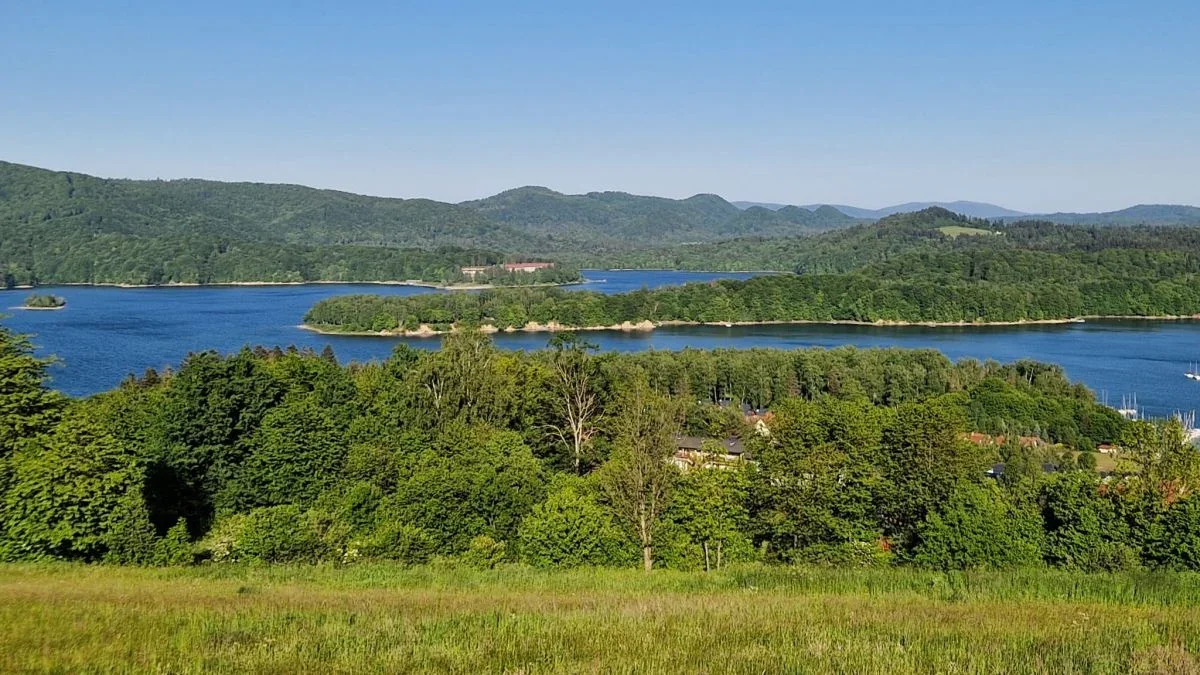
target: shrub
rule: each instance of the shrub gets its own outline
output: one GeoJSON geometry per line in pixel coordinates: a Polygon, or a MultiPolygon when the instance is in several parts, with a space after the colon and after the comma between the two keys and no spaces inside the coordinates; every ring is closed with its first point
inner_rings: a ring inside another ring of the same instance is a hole
{"type": "Polygon", "coordinates": [[[1200,569],[1200,498],[1192,496],[1169,505],[1159,519],[1158,527],[1153,528],[1153,532],[1146,542],[1145,554],[1149,563],[1157,567],[1184,570],[1200,569]]]}
{"type": "Polygon", "coordinates": [[[793,562],[800,564],[842,568],[871,568],[886,567],[893,562],[894,556],[881,542],[852,541],[839,543],[815,545],[797,550],[791,558],[793,562]]]}
{"type": "Polygon", "coordinates": [[[154,554],[154,563],[158,565],[175,566],[188,565],[194,563],[194,548],[191,541],[186,521],[181,517],[175,525],[170,528],[164,537],[156,542],[154,554]]]}
{"type": "Polygon", "coordinates": [[[145,565],[154,562],[156,542],[157,537],[144,501],[139,492],[132,492],[118,503],[109,517],[106,525],[105,542],[107,549],[104,561],[119,564],[145,565]]]}
{"type": "Polygon", "coordinates": [[[235,541],[235,549],[240,559],[264,562],[315,562],[323,556],[324,546],[305,517],[305,512],[297,505],[282,505],[252,509],[247,515],[244,525],[235,541]]]}
{"type": "Polygon", "coordinates": [[[1041,491],[1042,511],[1046,533],[1045,542],[1045,560],[1052,565],[1090,571],[1114,571],[1139,567],[1138,552],[1129,542],[1129,529],[1112,496],[1101,492],[1098,477],[1080,472],[1058,475],[1046,482],[1041,491]]]}
{"type": "Polygon", "coordinates": [[[466,551],[461,555],[461,560],[469,566],[481,569],[491,569],[503,562],[506,556],[506,542],[498,541],[487,535],[478,535],[471,540],[466,551]]]}
{"type": "Polygon", "coordinates": [[[622,564],[631,561],[626,545],[628,541],[612,522],[611,514],[599,505],[579,481],[567,482],[536,507],[522,522],[519,532],[519,547],[522,560],[538,567],[567,567],[585,565],[607,565],[622,564]]]}
{"type": "Polygon", "coordinates": [[[389,521],[380,524],[369,536],[359,542],[353,548],[359,555],[370,558],[394,560],[408,564],[420,564],[428,561],[433,552],[434,544],[429,535],[422,529],[418,527],[393,521],[389,521]]]}
{"type": "Polygon", "coordinates": [[[1042,521],[1035,510],[1014,504],[1000,488],[993,484],[964,483],[957,488],[943,508],[930,514],[918,528],[916,545],[913,551],[913,561],[919,565],[939,569],[998,568],[1038,564],[1042,558],[1042,521]]]}

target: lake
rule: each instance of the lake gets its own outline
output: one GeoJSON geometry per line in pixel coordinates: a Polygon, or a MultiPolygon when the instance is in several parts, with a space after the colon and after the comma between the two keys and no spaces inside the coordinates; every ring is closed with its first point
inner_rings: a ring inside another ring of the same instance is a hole
{"type": "MultiPolygon", "coordinates": [[[[65,310],[37,312],[5,309],[4,325],[19,333],[32,333],[39,355],[56,355],[61,361],[51,368],[54,387],[78,397],[112,388],[127,374],[176,365],[190,352],[213,349],[228,353],[247,345],[311,347],[318,350],[329,344],[341,361],[384,359],[398,341],[422,348],[438,348],[438,339],[323,336],[297,327],[308,308],[322,298],[352,293],[407,295],[439,291],[415,287],[351,284],[284,286],[123,289],[103,287],[56,287],[53,292],[69,300],[65,310]]],[[[676,350],[688,347],[831,347],[840,345],[936,348],[954,359],[969,357],[1007,362],[1023,358],[1061,364],[1073,380],[1081,381],[1115,404],[1125,395],[1137,394],[1138,404],[1153,416],[1200,409],[1200,383],[1183,377],[1192,362],[1200,361],[1200,322],[1115,321],[1017,327],[955,328],[783,325],[742,327],[670,327],[644,333],[591,332],[587,338],[606,350],[629,351],[651,349],[676,350]]],[[[588,283],[570,287],[610,293],[719,278],[745,278],[751,275],[662,271],[587,271],[588,283]]],[[[534,349],[544,346],[549,336],[540,332],[494,335],[501,348],[534,349]]],[[[0,291],[0,309],[19,306],[29,291],[0,291]]]]}

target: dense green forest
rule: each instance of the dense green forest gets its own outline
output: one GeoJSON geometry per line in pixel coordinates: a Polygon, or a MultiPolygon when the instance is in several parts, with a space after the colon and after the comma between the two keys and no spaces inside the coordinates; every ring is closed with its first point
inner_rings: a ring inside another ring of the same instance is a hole
{"type": "MultiPolygon", "coordinates": [[[[681,200],[608,192],[569,195],[531,186],[456,205],[421,199],[388,199],[297,186],[193,180],[145,181],[105,179],[0,162],[0,271],[5,285],[63,283],[214,283],[240,281],[451,281],[457,267],[531,258],[554,258],[574,266],[843,271],[900,251],[946,247],[938,238],[957,242],[952,248],[1008,247],[1029,231],[1046,241],[1113,237],[1097,226],[1074,233],[1064,226],[1048,232],[1046,223],[1001,224],[966,219],[941,209],[887,217],[874,229],[832,207],[739,208],[716,195],[699,195],[681,200]],[[938,222],[1004,231],[1002,242],[960,242],[954,233],[936,232],[938,222]]],[[[1109,214],[1056,214],[1058,220],[1096,224],[1197,223],[1189,207],[1147,207],[1109,214]]],[[[1163,234],[1139,227],[1133,237],[1164,244],[1173,237],[1188,241],[1188,234],[1163,234]]]]}
{"type": "Polygon", "coordinates": [[[711,569],[746,561],[925,566],[947,568],[1052,565],[1084,569],[1200,568],[1199,454],[1185,443],[1178,423],[1129,423],[1051,365],[953,362],[933,351],[867,350],[738,351],[600,354],[572,335],[557,336],[544,352],[499,352],[481,333],[452,334],[437,353],[401,347],[385,363],[338,365],[332,354],[257,348],[225,357],[209,352],[190,355],[177,371],[131,377],[116,390],[84,400],[68,400],[44,387],[44,362],[30,356],[29,343],[2,330],[0,341],[0,556],[10,561],[43,558],[131,563],[428,561],[437,556],[483,567],[514,560],[541,567],[596,565],[711,569]],[[1124,469],[1103,479],[1089,450],[1101,442],[1120,442],[1124,469]],[[968,441],[968,431],[1007,437],[992,444],[968,441]],[[737,459],[724,456],[733,437],[746,449],[737,459]],[[699,449],[679,443],[683,436],[709,438],[699,449]],[[1004,462],[1000,477],[985,474],[995,462],[1004,462]]]}
{"type": "Polygon", "coordinates": [[[550,256],[565,250],[632,250],[654,242],[707,241],[747,234],[793,234],[852,224],[853,220],[835,212],[741,210],[715,196],[701,196],[688,200],[671,200],[611,193],[570,197],[543,190],[518,190],[470,205],[455,205],[420,199],[387,199],[296,186],[190,180],[156,181],[112,180],[0,162],[0,273],[4,284],[97,283],[155,284],[181,283],[420,280],[438,282],[452,281],[458,267],[550,256]],[[528,195],[520,209],[505,205],[519,194],[528,195]]]}
{"type": "Polygon", "coordinates": [[[746,561],[887,565],[904,563],[941,569],[1049,564],[1081,569],[1200,568],[1199,454],[1184,444],[1178,423],[1126,422],[1052,365],[951,362],[932,350],[734,350],[600,355],[572,335],[557,336],[546,351],[501,353],[481,333],[455,333],[438,352],[399,347],[387,362],[340,366],[330,353],[250,348],[228,357],[209,352],[190,355],[177,371],[131,377],[116,390],[83,400],[67,399],[44,387],[45,362],[32,357],[26,340],[0,331],[0,557],[11,561],[47,558],[144,564],[393,560],[417,564],[440,556],[483,567],[514,560],[537,566],[622,565],[700,570],[746,561]],[[1100,442],[1120,442],[1126,469],[1101,479],[1090,449],[1100,442]],[[746,453],[705,469],[729,444],[738,438],[746,453]],[[711,439],[681,460],[679,434],[711,439]],[[1002,443],[971,442],[968,432],[1004,435],[1002,443]],[[998,479],[984,472],[997,461],[1005,464],[998,479]],[[1054,446],[1016,441],[1031,436],[1054,446]]]}
{"type": "Polygon", "coordinates": [[[859,221],[827,206],[810,211],[793,205],[774,210],[758,207],[740,209],[717,195],[703,194],[680,200],[636,195],[620,192],[595,192],[582,195],[567,195],[540,187],[522,187],[483,199],[462,203],[494,221],[536,235],[554,252],[605,251],[619,252],[646,248],[651,241],[655,244],[707,241],[750,235],[767,237],[807,234],[849,226],[859,221]]]}
{"type": "Polygon", "coordinates": [[[1003,322],[1033,320],[1058,320],[1089,316],[1192,316],[1200,313],[1200,248],[1171,250],[1101,247],[1093,251],[1074,250],[1062,253],[1036,249],[944,249],[885,255],[851,272],[761,276],[747,280],[725,280],[609,295],[591,292],[566,292],[554,289],[503,289],[466,296],[426,295],[405,297],[360,295],[331,298],[318,303],[305,315],[306,324],[323,330],[351,332],[413,330],[424,324],[440,330],[459,325],[489,325],[501,329],[520,328],[531,322],[571,328],[605,327],[625,323],[701,322],[712,323],[789,321],[920,322],[1003,322]]]}
{"type": "Polygon", "coordinates": [[[768,238],[746,237],[722,242],[667,246],[617,254],[598,252],[564,252],[562,256],[586,268],[662,268],[721,271],[758,270],[834,273],[854,271],[870,263],[885,261],[911,254],[907,261],[919,263],[918,254],[961,253],[1004,255],[1017,251],[1031,250],[1078,256],[1113,249],[1129,249],[1170,252],[1193,252],[1200,249],[1200,229],[1193,227],[1138,226],[1118,227],[1062,225],[1039,221],[998,222],[967,218],[936,207],[924,211],[892,215],[873,224],[863,224],[813,236],[768,238]]]}

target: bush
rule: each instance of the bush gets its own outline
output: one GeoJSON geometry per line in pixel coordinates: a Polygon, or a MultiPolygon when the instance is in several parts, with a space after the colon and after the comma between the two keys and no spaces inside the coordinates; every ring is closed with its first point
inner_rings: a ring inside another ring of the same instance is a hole
{"type": "Polygon", "coordinates": [[[1077,472],[1057,476],[1047,481],[1041,492],[1042,511],[1046,533],[1045,542],[1045,561],[1057,566],[1088,571],[1113,571],[1139,568],[1137,548],[1130,545],[1129,529],[1111,495],[1101,493],[1101,484],[1096,476],[1077,472]]]}
{"type": "MultiPolygon", "coordinates": [[[[248,513],[232,516],[217,523],[201,545],[203,550],[213,562],[314,562],[322,558],[327,551],[302,509],[294,505],[255,508],[248,513]]],[[[172,530],[179,528],[178,523],[172,530]]]]}
{"type": "Polygon", "coordinates": [[[129,494],[118,503],[108,519],[105,537],[106,551],[105,562],[119,564],[145,565],[154,562],[156,542],[157,537],[143,498],[139,492],[129,494]]]}
{"type": "Polygon", "coordinates": [[[959,486],[942,509],[930,514],[918,528],[916,545],[913,551],[913,563],[937,569],[998,568],[1039,564],[1042,559],[1043,522],[1036,511],[1013,503],[999,487],[993,484],[966,483],[959,486]]]}
{"type": "Polygon", "coordinates": [[[849,568],[871,568],[886,567],[893,562],[894,556],[882,542],[852,541],[833,544],[814,545],[797,550],[790,558],[793,563],[826,567],[849,568]]]}
{"type": "Polygon", "coordinates": [[[1183,570],[1191,570],[1200,569],[1200,497],[1192,496],[1169,505],[1159,519],[1158,526],[1154,528],[1146,543],[1145,554],[1148,562],[1156,567],[1183,570]]]}
{"type": "Polygon", "coordinates": [[[522,522],[519,532],[520,557],[526,562],[537,567],[568,567],[584,565],[607,565],[624,564],[632,560],[626,545],[628,539],[612,524],[611,515],[588,494],[580,481],[568,481],[540,504],[522,522]]]}
{"type": "Polygon", "coordinates": [[[422,529],[412,525],[389,521],[381,524],[367,537],[352,547],[353,554],[369,558],[393,560],[408,564],[419,564],[429,561],[434,549],[434,544],[430,536],[422,529]]]}
{"type": "Polygon", "coordinates": [[[154,565],[174,566],[191,565],[194,561],[194,548],[191,541],[186,521],[181,518],[176,524],[169,529],[165,536],[156,543],[154,555],[154,565]]]}
{"type": "Polygon", "coordinates": [[[503,562],[506,556],[506,542],[498,541],[487,535],[480,535],[473,538],[470,542],[468,548],[461,556],[461,560],[469,566],[481,569],[491,569],[503,562]]]}
{"type": "Polygon", "coordinates": [[[266,562],[314,562],[320,559],[324,552],[324,546],[305,517],[305,513],[299,506],[291,505],[255,508],[249,512],[234,545],[239,559],[266,562]]]}

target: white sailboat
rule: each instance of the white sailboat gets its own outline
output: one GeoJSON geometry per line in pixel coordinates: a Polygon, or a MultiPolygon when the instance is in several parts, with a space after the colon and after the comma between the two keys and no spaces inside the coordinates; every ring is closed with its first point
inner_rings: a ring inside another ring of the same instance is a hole
{"type": "Polygon", "coordinates": [[[1117,411],[1124,418],[1135,421],[1139,419],[1139,411],[1137,405],[1136,393],[1131,397],[1127,397],[1123,396],[1121,406],[1117,411]]]}
{"type": "Polygon", "coordinates": [[[1193,380],[1200,381],[1200,364],[1194,363],[1191,366],[1191,370],[1185,374],[1186,377],[1193,380]]]}

